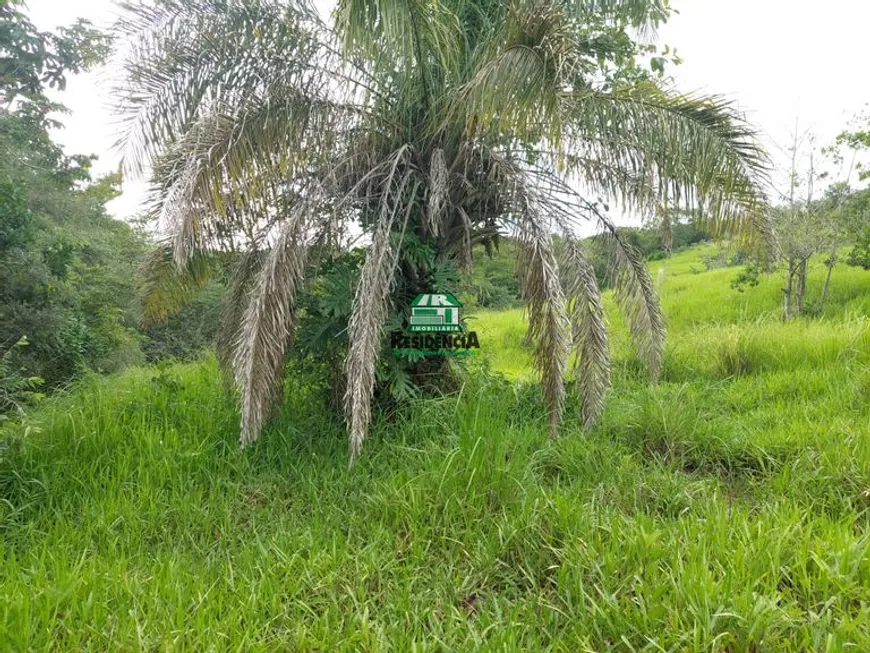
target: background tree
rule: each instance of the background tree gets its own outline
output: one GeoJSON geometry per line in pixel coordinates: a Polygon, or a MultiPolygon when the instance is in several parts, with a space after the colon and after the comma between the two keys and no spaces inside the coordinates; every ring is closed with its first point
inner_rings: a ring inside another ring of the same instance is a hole
{"type": "MultiPolygon", "coordinates": [[[[153,5],[132,5],[118,29],[130,46],[122,103],[131,120],[126,143],[130,169],[153,169],[153,214],[167,234],[166,255],[154,255],[150,268],[153,279],[168,279],[180,298],[205,280],[198,262],[228,242],[252,254],[238,269],[219,343],[240,395],[243,445],[257,438],[278,396],[284,360],[297,329],[297,294],[315,260],[331,257],[345,235],[361,229],[367,243],[347,327],[345,412],[354,456],[367,432],[380,368],[400,367],[418,387],[439,386],[448,373],[442,359],[391,361],[382,333],[417,293],[436,291],[459,270],[473,266],[472,248],[508,233],[516,242],[520,294],[528,309],[530,335],[553,435],[560,423],[565,401],[564,377],[572,357],[585,423],[592,423],[601,413],[611,370],[599,291],[577,228],[590,222],[602,228],[616,268],[616,294],[653,379],[661,367],[664,326],[651,281],[640,257],[608,218],[603,199],[629,210],[652,210],[663,196],[679,198],[684,207],[703,210],[714,233],[765,234],[758,180],[764,169],[764,156],[741,117],[719,100],[664,91],[650,71],[664,63],[631,37],[667,19],[668,5],[657,0],[591,1],[543,0],[410,2],[342,0],[328,26],[307,2],[164,0],[153,5]],[[561,237],[558,258],[552,235],[561,237]]],[[[173,304],[179,304],[155,282],[148,287],[173,304]]]]}
{"type": "MultiPolygon", "coordinates": [[[[840,216],[846,232],[855,244],[847,259],[848,264],[870,269],[870,210],[868,189],[847,194],[847,200],[844,202],[840,216]]],[[[842,159],[846,156],[840,150],[845,149],[850,155],[860,181],[866,181],[870,175],[866,162],[859,159],[870,149],[870,116],[865,112],[855,117],[850,128],[838,135],[834,148],[835,154],[842,159]]]]}
{"type": "Polygon", "coordinates": [[[846,263],[860,265],[862,236],[868,226],[868,189],[856,190],[849,186],[857,171],[859,182],[868,176],[857,160],[861,147],[861,135],[844,132],[829,146],[817,149],[815,138],[809,131],[799,134],[797,122],[792,141],[788,149],[791,158],[786,189],[780,193],[778,204],[771,208],[771,221],[776,230],[778,246],[776,251],[760,258],[742,250],[739,255],[750,262],[731,284],[740,291],[746,285],[756,285],[761,272],[771,273],[781,268],[783,275],[783,316],[786,320],[809,312],[818,313],[824,309],[829,295],[834,270],[844,247],[854,244],[846,263]],[[810,303],[806,300],[808,271],[813,259],[823,255],[825,276],[818,298],[810,303]]]}
{"type": "Polygon", "coordinates": [[[8,107],[17,99],[21,98],[34,102],[45,102],[45,90],[49,88],[61,91],[65,89],[67,75],[81,72],[103,62],[110,52],[110,40],[108,36],[93,28],[89,21],[79,20],[72,27],[61,28],[57,34],[38,31],[22,10],[25,5],[23,0],[5,0],[0,6],[0,90],[3,94],[8,107]]]}
{"type": "MultiPolygon", "coordinates": [[[[819,228],[820,246],[826,254],[824,262],[826,269],[825,278],[817,306],[818,311],[822,311],[828,299],[834,267],[840,260],[840,252],[847,244],[859,242],[863,230],[868,223],[867,199],[868,190],[855,191],[845,182],[837,182],[828,187],[814,209],[821,217],[819,228]]],[[[851,255],[846,262],[851,260],[851,255]]]]}
{"type": "Polygon", "coordinates": [[[135,323],[134,272],[145,247],[143,238],[127,225],[109,218],[103,205],[117,195],[120,176],[114,175],[95,181],[91,179],[92,156],[68,156],[51,138],[49,130],[60,126],[54,117],[64,109],[44,95],[48,88],[63,89],[65,76],[96,64],[107,52],[109,40],[82,21],[56,35],[37,31],[21,11],[19,2],[0,5],[0,90],[7,104],[0,108],[0,360],[0,414],[21,406],[19,399],[28,395],[38,383],[50,389],[61,385],[86,369],[111,370],[140,359],[137,338],[132,329],[135,323]]]}
{"type": "Polygon", "coordinates": [[[861,229],[863,192],[854,192],[848,184],[855,167],[854,156],[847,162],[840,149],[841,142],[817,151],[814,137],[808,133],[798,137],[796,130],[791,148],[791,165],[789,173],[789,187],[785,204],[773,209],[773,219],[780,247],[780,255],[785,265],[784,314],[785,319],[806,313],[807,274],[811,259],[818,254],[826,255],[824,262],[826,269],[825,279],[818,299],[812,310],[819,311],[823,309],[828,297],[834,267],[838,261],[840,250],[850,242],[855,242],[861,229]],[[801,174],[799,169],[802,156],[807,162],[806,172],[801,174]],[[832,170],[839,166],[838,180],[832,180],[832,170]],[[827,184],[821,195],[817,197],[817,186],[827,184]],[[819,158],[823,161],[822,172],[816,167],[819,158]]]}

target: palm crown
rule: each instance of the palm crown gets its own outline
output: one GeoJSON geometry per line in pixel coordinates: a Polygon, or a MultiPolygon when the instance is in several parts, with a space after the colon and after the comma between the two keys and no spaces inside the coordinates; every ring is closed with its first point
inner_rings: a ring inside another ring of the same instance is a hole
{"type": "Polygon", "coordinates": [[[616,296],[653,378],[662,364],[664,326],[651,280],[636,252],[623,240],[603,208],[614,200],[626,211],[652,212],[663,197],[694,211],[719,233],[767,237],[759,185],[765,161],[752,132],[730,106],[714,98],[680,95],[661,89],[635,63],[639,48],[629,34],[654,28],[668,13],[664,0],[341,0],[328,24],[310,4],[297,0],[162,0],[153,5],[131,5],[119,27],[128,41],[123,102],[129,121],[125,142],[128,165],[153,174],[153,209],[168,237],[149,262],[144,317],[159,320],[206,277],[209,250],[243,250],[223,321],[218,354],[240,394],[242,445],[257,438],[278,396],[285,357],[294,335],[297,293],[313,254],[335,245],[352,229],[367,234],[367,251],[348,328],[345,407],[352,453],[356,455],[368,429],[376,369],[391,299],[408,289],[426,290],[426,264],[402,265],[409,238],[428,244],[435,260],[470,265],[472,247],[509,233],[519,245],[517,269],[529,318],[529,338],[542,381],[552,433],[558,427],[565,403],[564,377],[573,364],[584,422],[598,419],[610,380],[610,364],[602,303],[596,279],[577,232],[589,220],[601,228],[614,256],[616,296]]]}

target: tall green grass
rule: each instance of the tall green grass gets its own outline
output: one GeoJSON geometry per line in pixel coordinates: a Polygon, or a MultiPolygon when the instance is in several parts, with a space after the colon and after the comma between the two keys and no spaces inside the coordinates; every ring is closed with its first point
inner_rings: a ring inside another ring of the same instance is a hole
{"type": "MultiPolygon", "coordinates": [[[[344,431],[302,379],[287,379],[287,404],[252,450],[238,451],[235,405],[223,390],[213,361],[90,380],[67,397],[52,400],[22,423],[7,427],[0,442],[0,650],[381,651],[809,651],[870,650],[870,405],[870,331],[865,318],[870,274],[838,266],[830,305],[818,320],[779,321],[777,279],[741,294],[728,287],[735,269],[701,271],[702,248],[653,265],[671,330],[662,383],[649,387],[611,305],[617,374],[602,425],[584,434],[570,418],[559,441],[548,442],[543,411],[525,347],[522,311],[477,315],[486,371],[471,372],[457,396],[422,401],[376,423],[361,460],[349,468],[344,431]]],[[[814,269],[811,292],[821,283],[814,269]]]]}

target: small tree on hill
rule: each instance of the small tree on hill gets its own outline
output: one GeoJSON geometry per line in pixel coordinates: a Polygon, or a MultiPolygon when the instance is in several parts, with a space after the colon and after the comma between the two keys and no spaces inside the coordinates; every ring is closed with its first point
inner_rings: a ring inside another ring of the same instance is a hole
{"type": "MultiPolygon", "coordinates": [[[[826,276],[818,300],[813,305],[814,310],[821,311],[827,301],[833,270],[837,262],[840,249],[855,238],[857,199],[845,180],[831,183],[820,197],[816,197],[816,185],[830,180],[830,170],[819,173],[816,166],[817,154],[814,137],[809,133],[799,136],[796,129],[790,150],[791,160],[787,193],[782,194],[783,203],[771,209],[771,220],[777,235],[779,261],[783,264],[784,281],[783,290],[783,316],[785,320],[807,313],[807,279],[811,258],[818,255],[825,255],[826,276]],[[800,171],[800,160],[803,155],[807,161],[804,175],[800,171]]],[[[831,165],[840,165],[842,178],[848,180],[852,172],[852,163],[844,167],[843,157],[835,146],[820,150],[829,169],[831,165]]],[[[762,267],[769,267],[771,262],[761,262],[762,267]]]]}

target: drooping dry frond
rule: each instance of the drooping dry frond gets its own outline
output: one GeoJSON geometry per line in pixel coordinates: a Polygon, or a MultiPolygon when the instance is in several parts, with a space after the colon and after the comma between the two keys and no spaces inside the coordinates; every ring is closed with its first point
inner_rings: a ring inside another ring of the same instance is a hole
{"type": "Polygon", "coordinates": [[[613,257],[613,278],[616,290],[615,296],[625,316],[631,334],[641,356],[646,362],[651,379],[657,381],[661,371],[666,330],[664,319],[652,279],[639,253],[623,236],[610,221],[606,220],[601,223],[605,230],[603,236],[610,247],[613,257]]]}
{"type": "Polygon", "coordinates": [[[565,398],[564,377],[570,344],[567,334],[568,321],[565,311],[565,299],[559,279],[557,263],[553,254],[551,237],[537,215],[523,216],[520,236],[519,271],[523,298],[528,308],[529,322],[529,337],[534,347],[535,361],[542,377],[542,387],[548,410],[548,428],[550,437],[555,437],[561,419],[565,398]]]}
{"type": "Polygon", "coordinates": [[[180,267],[176,264],[172,246],[166,243],[162,243],[150,252],[140,268],[141,282],[141,323],[147,327],[163,323],[173,314],[187,304],[209,279],[210,271],[206,254],[199,254],[189,258],[184,266],[180,267]]]}
{"type": "Polygon", "coordinates": [[[434,149],[430,160],[429,181],[429,193],[427,209],[428,230],[433,236],[438,237],[449,190],[449,172],[444,159],[444,152],[440,149],[434,149]]]}
{"type": "Polygon", "coordinates": [[[404,147],[392,155],[388,172],[381,183],[381,196],[379,221],[359,279],[348,329],[349,346],[345,363],[347,386],[345,397],[345,413],[348,424],[351,458],[355,458],[359,453],[371,420],[371,401],[373,396],[376,366],[379,358],[383,333],[383,325],[386,319],[399,251],[392,238],[394,229],[404,232],[419,184],[411,184],[412,171],[408,169],[409,149],[404,147]]]}
{"type": "Polygon", "coordinates": [[[575,356],[573,367],[584,426],[589,427],[597,422],[604,410],[604,402],[611,383],[611,365],[604,308],[594,269],[582,247],[567,233],[564,238],[563,260],[559,270],[566,288],[572,333],[572,342],[575,356]]]}
{"type": "Polygon", "coordinates": [[[262,252],[256,251],[242,253],[238,266],[234,271],[224,302],[215,344],[218,362],[225,379],[232,385],[233,381],[233,363],[236,353],[236,348],[240,340],[240,331],[245,314],[250,302],[250,296],[253,290],[262,266],[264,256],[262,252]]]}
{"type": "Polygon", "coordinates": [[[173,235],[176,260],[182,265],[190,253],[210,244],[204,236],[217,228],[233,228],[251,240],[252,234],[266,225],[275,212],[295,199],[293,189],[285,183],[298,171],[325,164],[313,152],[330,152],[329,139],[335,137],[336,121],[349,120],[350,110],[315,97],[301,95],[292,89],[270,88],[267,96],[246,98],[235,110],[235,115],[208,115],[191,125],[185,135],[174,142],[157,162],[156,170],[160,183],[154,190],[154,206],[164,229],[173,235]]]}
{"type": "Polygon", "coordinates": [[[528,310],[529,322],[528,339],[533,345],[536,366],[541,374],[543,392],[548,411],[548,430],[551,438],[555,436],[561,420],[565,399],[564,376],[570,349],[565,297],[559,277],[558,265],[553,249],[550,225],[540,213],[540,207],[520,167],[506,159],[497,156],[493,161],[495,178],[509,196],[519,246],[517,263],[521,292],[528,310]]]}
{"type": "MultiPolygon", "coordinates": [[[[120,113],[128,126],[121,142],[130,172],[140,171],[163,153],[163,146],[186,136],[190,127],[203,117],[219,115],[250,98],[262,98],[276,84],[300,90],[322,70],[334,73],[339,66],[329,52],[331,38],[312,7],[306,2],[261,2],[213,0],[167,0],[156,3],[127,2],[123,5],[124,13],[115,30],[125,39],[127,51],[124,67],[127,79],[120,89],[120,113]]],[[[318,89],[308,86],[315,96],[318,89]]]]}
{"type": "Polygon", "coordinates": [[[286,221],[278,238],[264,261],[240,325],[233,360],[234,379],[240,395],[241,413],[241,445],[246,446],[258,437],[280,393],[285,355],[293,334],[295,315],[295,296],[303,276],[307,250],[306,233],[311,215],[311,206],[303,203],[286,221]]]}
{"type": "Polygon", "coordinates": [[[550,207],[546,192],[538,185],[533,185],[526,170],[513,160],[497,155],[488,158],[491,169],[491,182],[501,189],[518,242],[517,270],[520,282],[520,290],[528,311],[529,327],[526,338],[533,348],[535,364],[541,375],[542,389],[548,412],[548,430],[551,438],[555,437],[562,418],[565,396],[564,377],[572,343],[568,331],[570,324],[566,309],[566,299],[559,276],[559,268],[553,247],[552,227],[556,226],[545,218],[542,209],[550,207]]]}

